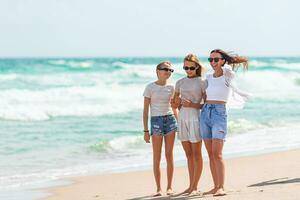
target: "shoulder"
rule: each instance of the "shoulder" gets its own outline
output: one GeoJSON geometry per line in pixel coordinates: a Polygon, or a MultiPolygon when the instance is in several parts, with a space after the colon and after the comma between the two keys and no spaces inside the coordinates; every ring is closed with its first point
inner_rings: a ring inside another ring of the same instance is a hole
{"type": "Polygon", "coordinates": [[[226,64],[221,68],[228,69],[232,70],[232,66],[227,64],[226,64]]]}
{"type": "Polygon", "coordinates": [[[184,83],[187,78],[185,77],[183,78],[182,78],[176,81],[176,85],[179,85],[183,83],[183,81],[184,83]]]}
{"type": "Polygon", "coordinates": [[[177,81],[176,83],[185,81],[187,78],[188,77],[184,77],[178,80],[177,81]]]}
{"type": "Polygon", "coordinates": [[[225,76],[225,77],[230,78],[230,79],[234,77],[235,73],[232,69],[232,66],[225,64],[227,65],[225,65],[222,67],[223,73],[225,76]]]}
{"type": "Polygon", "coordinates": [[[222,68],[225,72],[226,73],[227,72],[234,73],[233,69],[232,71],[232,66],[231,66],[227,64],[225,64],[222,68]]]}
{"type": "Polygon", "coordinates": [[[213,76],[210,72],[208,75],[207,73],[205,79],[207,80],[211,78],[213,76]]]}
{"type": "Polygon", "coordinates": [[[207,79],[205,79],[201,77],[199,77],[199,80],[200,86],[202,89],[206,89],[207,85],[207,79]]]}
{"type": "Polygon", "coordinates": [[[155,87],[155,83],[153,82],[149,82],[151,83],[146,84],[145,89],[148,90],[149,90],[155,87]]]}
{"type": "Polygon", "coordinates": [[[174,85],[172,84],[168,84],[166,85],[167,89],[175,90],[174,89],[174,85]]]}
{"type": "Polygon", "coordinates": [[[174,86],[175,85],[171,84],[167,86],[170,88],[173,88],[174,90],[174,86]]]}
{"type": "Polygon", "coordinates": [[[205,79],[201,77],[199,79],[200,84],[205,84],[206,83],[206,79],[205,79]]]}

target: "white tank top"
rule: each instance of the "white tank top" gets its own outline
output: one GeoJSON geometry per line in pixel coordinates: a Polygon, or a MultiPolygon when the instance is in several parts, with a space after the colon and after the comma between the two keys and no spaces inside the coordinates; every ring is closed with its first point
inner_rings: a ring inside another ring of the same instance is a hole
{"type": "Polygon", "coordinates": [[[213,74],[208,74],[206,78],[207,80],[208,86],[206,90],[207,100],[223,101],[226,102],[228,101],[229,95],[231,91],[230,83],[234,76],[234,72],[231,70],[231,66],[225,65],[226,66],[222,67],[223,71],[223,75],[219,77],[213,77],[213,74]]]}
{"type": "Polygon", "coordinates": [[[252,96],[251,94],[240,90],[233,84],[233,80],[235,76],[235,73],[229,65],[225,65],[222,67],[223,73],[224,74],[220,77],[215,78],[212,74],[207,75],[207,78],[208,86],[206,90],[207,98],[207,100],[215,100],[222,101],[226,102],[226,108],[236,108],[240,109],[244,107],[245,102],[251,98],[252,96]]]}

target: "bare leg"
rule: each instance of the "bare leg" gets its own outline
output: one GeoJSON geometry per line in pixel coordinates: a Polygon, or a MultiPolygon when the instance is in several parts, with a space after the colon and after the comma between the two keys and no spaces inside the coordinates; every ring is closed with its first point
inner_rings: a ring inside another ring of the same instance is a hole
{"type": "Polygon", "coordinates": [[[160,167],[161,153],[163,138],[163,136],[153,134],[152,139],[153,157],[153,170],[156,183],[157,189],[157,194],[154,196],[159,196],[160,193],[161,195],[161,191],[160,178],[161,176],[160,171],[160,167]]]}
{"type": "Polygon", "coordinates": [[[190,181],[188,189],[187,189],[182,193],[191,193],[192,191],[192,186],[194,178],[194,161],[192,153],[192,146],[190,142],[188,141],[183,141],[182,144],[183,147],[186,155],[188,167],[189,175],[189,181],[190,181]]]}
{"type": "Polygon", "coordinates": [[[214,195],[217,196],[222,196],[226,194],[224,190],[225,172],[225,166],[222,153],[224,144],[224,141],[219,139],[213,139],[212,142],[213,151],[213,155],[215,163],[217,175],[218,181],[218,189],[214,195]]]}
{"type": "Polygon", "coordinates": [[[175,132],[171,132],[173,133],[168,133],[167,136],[164,137],[165,145],[165,155],[167,163],[167,177],[168,181],[167,186],[167,195],[169,195],[173,194],[172,185],[173,174],[174,168],[173,154],[173,150],[175,138],[175,132]]]}
{"type": "Polygon", "coordinates": [[[213,194],[217,192],[218,188],[218,180],[216,168],[214,159],[213,154],[213,147],[212,140],[206,139],[205,141],[204,139],[205,146],[208,153],[209,159],[210,168],[214,184],[214,188],[209,191],[204,193],[204,195],[211,194],[213,194]]]}
{"type": "Polygon", "coordinates": [[[202,172],[203,166],[203,162],[201,150],[202,141],[199,142],[191,144],[192,148],[192,152],[194,163],[193,181],[192,184],[192,193],[193,191],[197,192],[198,183],[202,172]]]}

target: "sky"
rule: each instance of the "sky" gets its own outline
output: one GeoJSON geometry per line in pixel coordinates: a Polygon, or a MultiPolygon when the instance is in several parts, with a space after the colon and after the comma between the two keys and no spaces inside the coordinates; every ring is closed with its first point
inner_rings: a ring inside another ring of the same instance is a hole
{"type": "Polygon", "coordinates": [[[104,0],[0,0],[0,57],[114,57],[183,56],[189,53],[194,53],[200,56],[208,55],[212,49],[219,48],[247,56],[300,56],[300,11],[300,1],[293,0],[180,0],[104,0]]]}

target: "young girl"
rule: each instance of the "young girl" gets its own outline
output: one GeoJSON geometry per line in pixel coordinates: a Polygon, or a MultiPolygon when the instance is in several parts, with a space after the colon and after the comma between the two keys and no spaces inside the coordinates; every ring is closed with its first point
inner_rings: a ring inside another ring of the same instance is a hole
{"type": "Polygon", "coordinates": [[[181,142],[186,155],[188,167],[189,177],[189,187],[182,193],[196,193],[198,184],[202,171],[203,163],[202,159],[201,146],[202,144],[200,135],[199,124],[199,111],[201,107],[201,102],[204,96],[203,95],[205,91],[205,81],[201,79],[201,75],[204,69],[204,68],[200,63],[198,57],[192,54],[188,54],[184,59],[184,64],[183,68],[186,72],[187,76],[177,81],[175,86],[174,107],[179,107],[180,109],[178,119],[178,138],[181,142]]]}
{"type": "Polygon", "coordinates": [[[210,162],[210,168],[215,188],[203,194],[212,194],[215,196],[221,196],[226,194],[224,190],[224,184],[225,170],[222,152],[226,134],[227,134],[227,119],[226,104],[230,96],[232,96],[231,92],[238,92],[238,94],[244,98],[248,97],[246,93],[241,93],[238,89],[233,86],[232,81],[234,77],[234,71],[241,63],[246,70],[248,66],[248,59],[244,57],[230,55],[222,50],[216,49],[210,52],[210,56],[208,59],[213,69],[213,74],[208,74],[206,78],[208,86],[206,90],[206,101],[201,112],[200,125],[201,135],[208,153],[210,162]]]}
{"type": "Polygon", "coordinates": [[[171,99],[174,94],[174,86],[167,83],[167,81],[171,75],[174,70],[171,67],[171,63],[167,62],[162,62],[156,66],[157,80],[147,85],[143,94],[144,98],[143,125],[144,123],[144,139],[146,143],[150,143],[150,135],[151,137],[153,152],[153,167],[154,175],[156,183],[157,191],[154,196],[161,196],[162,192],[160,182],[160,168],[161,152],[163,140],[165,141],[165,155],[167,163],[167,177],[168,181],[167,190],[167,195],[173,194],[172,187],[172,182],[174,166],[173,161],[173,149],[175,137],[175,133],[177,129],[177,125],[175,117],[177,117],[176,109],[172,109],[170,103],[171,99]],[[149,134],[148,121],[149,105],[151,109],[151,130],[149,134]]]}

